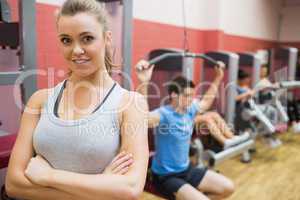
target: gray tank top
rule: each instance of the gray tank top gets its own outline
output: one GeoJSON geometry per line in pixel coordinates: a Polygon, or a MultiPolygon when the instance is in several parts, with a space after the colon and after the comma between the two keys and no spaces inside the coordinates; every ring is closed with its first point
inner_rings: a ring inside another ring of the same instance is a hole
{"type": "Polygon", "coordinates": [[[33,146],[36,153],[42,156],[56,169],[88,174],[93,174],[102,173],[105,168],[118,153],[120,145],[120,129],[118,119],[118,109],[123,93],[127,91],[117,84],[115,86],[100,107],[91,114],[80,119],[76,120],[65,120],[58,117],[54,114],[55,105],[65,81],[63,81],[53,88],[47,100],[42,109],[40,119],[34,132],[33,137],[33,146]]]}

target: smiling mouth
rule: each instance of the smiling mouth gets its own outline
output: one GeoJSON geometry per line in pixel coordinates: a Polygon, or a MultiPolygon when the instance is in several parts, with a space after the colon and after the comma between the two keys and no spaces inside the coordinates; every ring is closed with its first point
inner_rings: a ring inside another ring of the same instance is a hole
{"type": "Polygon", "coordinates": [[[83,59],[85,60],[81,59],[77,59],[79,60],[72,60],[73,63],[78,64],[84,64],[90,61],[89,59],[83,59]]]}

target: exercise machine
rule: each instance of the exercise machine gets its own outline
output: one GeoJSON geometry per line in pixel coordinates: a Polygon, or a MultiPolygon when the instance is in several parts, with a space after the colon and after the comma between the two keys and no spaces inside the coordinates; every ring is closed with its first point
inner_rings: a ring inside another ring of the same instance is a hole
{"type": "MultiPolygon", "coordinates": [[[[223,51],[216,51],[210,52],[204,54],[216,60],[224,62],[227,67],[224,79],[224,85],[221,85],[220,92],[218,93],[222,94],[219,99],[216,99],[216,107],[219,113],[223,114],[225,118],[227,123],[235,130],[234,124],[236,105],[235,98],[237,94],[236,89],[237,76],[238,72],[239,60],[239,56],[235,53],[223,51]]],[[[216,150],[218,151],[210,150],[204,151],[203,155],[205,159],[208,159],[210,167],[220,163],[225,160],[238,155],[243,154],[245,158],[244,158],[248,163],[251,159],[250,155],[248,152],[249,148],[250,150],[254,144],[254,140],[250,137],[249,139],[233,147],[223,150],[216,150]]],[[[200,82],[210,82],[212,77],[210,75],[213,71],[212,66],[208,63],[204,63],[202,70],[200,82]]],[[[244,133],[235,133],[240,135],[244,133]]],[[[200,144],[198,141],[198,145],[200,144]]]]}
{"type": "Polygon", "coordinates": [[[278,98],[283,106],[284,111],[288,113],[289,121],[292,126],[293,132],[297,133],[300,132],[300,104],[299,100],[297,96],[299,92],[297,82],[295,82],[296,76],[296,70],[298,58],[298,49],[293,47],[282,47],[270,50],[270,63],[272,75],[274,80],[279,82],[282,81],[289,81],[292,83],[288,85],[294,84],[293,87],[284,88],[277,93],[278,98]]]}

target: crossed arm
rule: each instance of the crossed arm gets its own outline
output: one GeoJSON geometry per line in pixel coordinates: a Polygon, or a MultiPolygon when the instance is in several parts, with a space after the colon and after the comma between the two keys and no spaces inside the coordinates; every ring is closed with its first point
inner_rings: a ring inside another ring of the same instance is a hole
{"type": "MultiPolygon", "coordinates": [[[[131,152],[133,156],[134,162],[130,167],[127,173],[123,175],[115,174],[98,174],[92,175],[82,174],[53,169],[48,163],[37,159],[32,161],[33,154],[32,141],[32,133],[39,119],[39,113],[33,114],[25,111],[23,115],[19,134],[11,156],[6,183],[7,191],[9,196],[25,199],[36,200],[68,200],[87,199],[85,200],[104,199],[138,199],[139,195],[142,193],[145,181],[148,162],[147,123],[148,109],[144,99],[141,95],[133,94],[127,95],[124,102],[129,102],[122,113],[121,132],[121,151],[131,152]],[[39,162],[38,166],[33,162],[39,162]]],[[[41,94],[35,94],[28,103],[28,107],[40,110],[39,103],[36,101],[41,94]]]]}
{"type": "Polygon", "coordinates": [[[42,199],[49,200],[57,199],[58,200],[77,200],[74,196],[70,194],[53,188],[45,187],[35,184],[28,180],[25,176],[25,170],[30,160],[34,154],[33,148],[32,137],[33,131],[36,126],[39,119],[40,113],[40,99],[45,98],[47,91],[43,90],[35,93],[30,99],[26,107],[22,116],[18,136],[11,154],[10,160],[7,173],[6,184],[6,190],[9,196],[23,199],[42,200],[42,199]]]}

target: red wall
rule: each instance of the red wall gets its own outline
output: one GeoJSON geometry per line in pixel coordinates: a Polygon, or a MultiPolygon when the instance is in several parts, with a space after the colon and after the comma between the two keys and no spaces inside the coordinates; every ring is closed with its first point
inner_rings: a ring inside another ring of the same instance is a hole
{"type": "Polygon", "coordinates": [[[266,49],[273,48],[277,46],[277,42],[275,41],[271,41],[259,39],[252,38],[239,36],[235,36],[226,34],[224,34],[222,42],[223,44],[223,49],[226,50],[236,52],[250,51],[251,52],[255,51],[259,49],[266,49]]]}
{"type": "MultiPolygon", "coordinates": [[[[57,73],[61,70],[65,70],[67,69],[60,50],[58,40],[56,35],[55,18],[54,14],[57,8],[57,7],[44,4],[37,4],[37,59],[38,69],[47,72],[47,75],[38,76],[38,87],[41,88],[50,87],[53,85],[48,85],[47,80],[48,80],[47,76],[49,71],[54,70],[55,76],[55,84],[64,77],[59,77],[57,73]]],[[[49,75],[51,76],[53,77],[50,73],[49,75]]]]}
{"type": "MultiPolygon", "coordinates": [[[[144,58],[147,53],[153,49],[160,48],[183,48],[183,28],[174,26],[135,19],[134,21],[133,58],[133,63],[135,63],[140,59],[144,58]]],[[[226,34],[222,31],[216,30],[205,30],[187,29],[190,51],[197,52],[203,52],[217,50],[224,50],[237,52],[250,51],[254,51],[259,49],[263,49],[275,47],[278,42],[251,38],[239,36],[235,36],[226,34]]],[[[195,74],[194,78],[196,82],[199,80],[200,76],[199,68],[196,68],[195,74]]],[[[136,78],[132,72],[133,76],[134,82],[136,82],[136,78]]]]}
{"type": "Polygon", "coordinates": [[[299,49],[300,49],[300,42],[281,42],[281,46],[288,46],[295,47],[299,49]]]}

